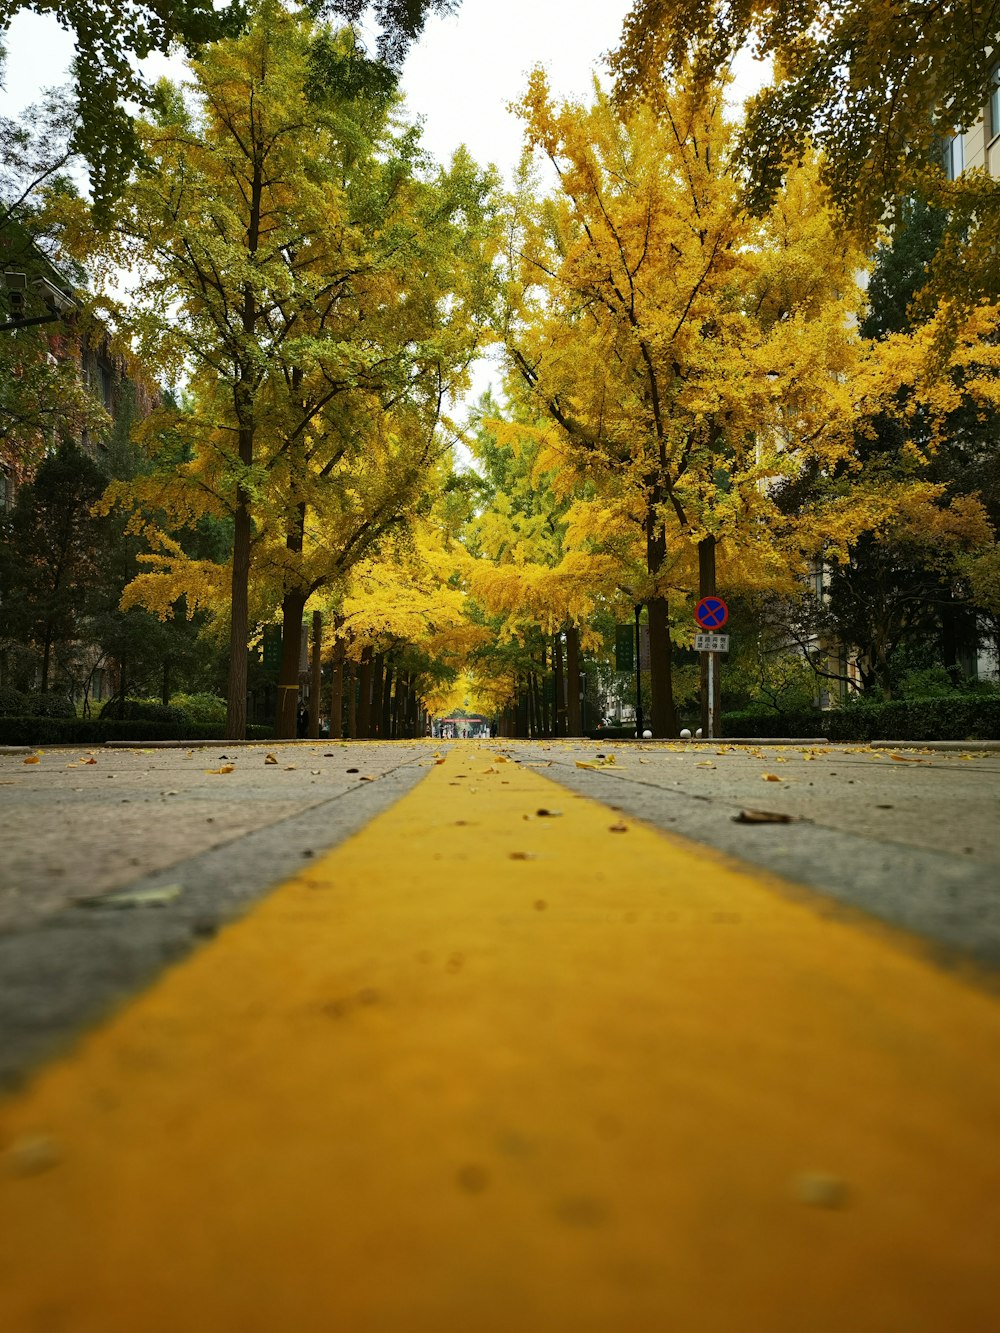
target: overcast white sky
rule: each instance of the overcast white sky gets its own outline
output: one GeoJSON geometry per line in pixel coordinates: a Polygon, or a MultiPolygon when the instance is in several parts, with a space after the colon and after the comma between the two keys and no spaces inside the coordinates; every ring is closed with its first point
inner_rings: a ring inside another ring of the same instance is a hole
{"type": "MultiPolygon", "coordinates": [[[[587,98],[593,72],[603,73],[602,57],[616,45],[631,0],[463,0],[455,16],[430,19],[420,44],[410,52],[404,71],[403,88],[410,114],[424,119],[424,141],[432,156],[445,162],[462,142],[480,163],[494,162],[509,178],[521,152],[521,124],[506,108],[524,92],[528,72],[538,63],[547,68],[554,93],[559,97],[587,98]]],[[[73,38],[52,18],[23,11],[16,16],[7,35],[6,89],[0,93],[0,110],[12,115],[37,98],[41,89],[64,82],[73,52],[73,38]]],[[[184,77],[182,64],[157,57],[143,66],[150,77],[184,77]]],[[[760,75],[748,60],[741,68],[733,93],[741,98],[761,83],[760,75]]],[[[492,377],[485,366],[476,377],[476,392],[481,392],[492,377]]]]}
{"type": "MultiPolygon", "coordinates": [[[[458,12],[450,17],[430,19],[420,44],[411,52],[404,71],[403,88],[411,114],[424,118],[426,146],[435,157],[445,161],[463,141],[478,161],[495,163],[509,175],[520,154],[521,134],[519,123],[506,107],[522,94],[530,68],[540,63],[547,68],[554,93],[564,97],[587,97],[593,70],[603,71],[602,56],[616,45],[630,0],[485,0],[462,0],[458,12]]],[[[15,17],[7,36],[8,57],[5,90],[0,93],[0,109],[11,115],[35,99],[42,88],[64,82],[73,51],[73,39],[53,18],[22,11],[15,17]]],[[[154,78],[164,72],[183,78],[182,64],[155,58],[145,63],[146,72],[154,78]]],[[[735,90],[744,93],[759,82],[748,62],[735,90]]]]}

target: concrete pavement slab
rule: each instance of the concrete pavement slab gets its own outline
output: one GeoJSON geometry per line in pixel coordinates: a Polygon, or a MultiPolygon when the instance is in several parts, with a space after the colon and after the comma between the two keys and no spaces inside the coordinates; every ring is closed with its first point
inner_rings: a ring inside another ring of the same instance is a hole
{"type": "Polygon", "coordinates": [[[543,772],[572,789],[614,805],[667,831],[677,832],[854,906],[994,968],[1000,965],[1000,763],[994,754],[969,749],[952,753],[874,751],[862,746],[812,746],[796,743],[768,749],[728,748],[726,741],[692,744],[651,742],[616,748],[587,742],[544,742],[510,751],[522,763],[544,765],[543,772]],[[788,818],[788,823],[748,824],[735,821],[743,809],[763,809],[788,818]]]}
{"type": "Polygon", "coordinates": [[[47,751],[31,766],[10,758],[0,766],[0,987],[0,1084],[13,1085],[26,1071],[197,944],[304,863],[354,832],[418,781],[432,761],[427,744],[319,744],[311,748],[266,746],[241,751],[232,762],[224,744],[190,757],[178,751],[47,751]],[[100,903],[126,887],[144,892],[179,887],[180,893],[159,905],[117,911],[100,903]]]}

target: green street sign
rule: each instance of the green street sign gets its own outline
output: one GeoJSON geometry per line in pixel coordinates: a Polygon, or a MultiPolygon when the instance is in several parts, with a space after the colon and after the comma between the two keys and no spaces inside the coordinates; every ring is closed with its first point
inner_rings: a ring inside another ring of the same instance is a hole
{"type": "Polygon", "coordinates": [[[632,625],[618,625],[616,629],[615,656],[616,670],[620,672],[630,672],[634,670],[634,631],[632,625]]]}

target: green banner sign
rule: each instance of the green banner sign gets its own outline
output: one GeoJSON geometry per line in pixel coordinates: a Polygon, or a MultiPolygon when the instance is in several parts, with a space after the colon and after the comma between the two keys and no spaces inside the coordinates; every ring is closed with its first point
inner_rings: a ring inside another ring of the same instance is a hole
{"type": "Polygon", "coordinates": [[[618,625],[616,629],[615,658],[616,670],[620,672],[630,672],[634,670],[634,631],[632,625],[618,625]]]}

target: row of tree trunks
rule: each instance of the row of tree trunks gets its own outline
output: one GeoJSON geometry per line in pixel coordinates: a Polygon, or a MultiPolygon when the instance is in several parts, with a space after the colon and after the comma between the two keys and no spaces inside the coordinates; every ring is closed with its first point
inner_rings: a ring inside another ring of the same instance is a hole
{"type": "Polygon", "coordinates": [[[366,647],[358,664],[345,659],[343,642],[337,642],[330,664],[331,672],[330,703],[331,739],[405,738],[423,734],[426,724],[422,703],[408,674],[399,672],[385,656],[366,647]]]}

